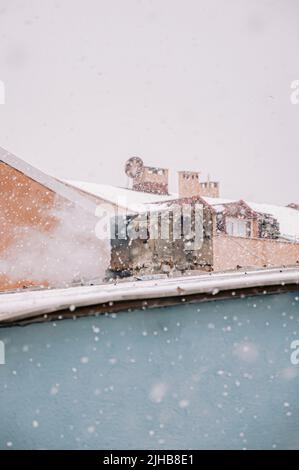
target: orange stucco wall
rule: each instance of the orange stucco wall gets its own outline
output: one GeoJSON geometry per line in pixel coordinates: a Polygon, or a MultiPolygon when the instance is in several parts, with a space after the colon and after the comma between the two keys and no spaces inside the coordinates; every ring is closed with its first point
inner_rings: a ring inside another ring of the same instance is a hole
{"type": "Polygon", "coordinates": [[[233,237],[225,235],[214,236],[213,245],[213,266],[215,271],[229,270],[236,269],[238,266],[247,268],[250,267],[256,267],[261,268],[266,267],[295,265],[299,263],[299,244],[295,243],[280,241],[263,239],[251,238],[233,237]]]}
{"type": "Polygon", "coordinates": [[[74,204],[4,163],[0,161],[0,290],[5,290],[38,285],[55,286],[61,286],[85,278],[96,278],[101,276],[103,272],[103,243],[96,238],[94,230],[97,220],[93,214],[89,214],[74,204]]]}

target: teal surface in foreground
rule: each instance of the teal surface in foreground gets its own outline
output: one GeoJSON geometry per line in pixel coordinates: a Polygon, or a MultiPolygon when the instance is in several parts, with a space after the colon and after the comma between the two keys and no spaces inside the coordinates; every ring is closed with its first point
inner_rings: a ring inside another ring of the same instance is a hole
{"type": "Polygon", "coordinates": [[[0,449],[186,449],[299,448],[299,366],[293,366],[290,360],[292,340],[299,339],[299,292],[286,294],[194,304],[183,304],[179,306],[63,321],[0,329],[0,338],[6,345],[6,365],[0,365],[0,449]]]}

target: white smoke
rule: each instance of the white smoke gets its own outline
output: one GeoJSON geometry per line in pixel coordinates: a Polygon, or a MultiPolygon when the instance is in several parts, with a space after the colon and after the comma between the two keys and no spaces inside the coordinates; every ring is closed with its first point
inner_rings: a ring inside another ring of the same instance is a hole
{"type": "Polygon", "coordinates": [[[39,283],[47,282],[50,286],[65,286],[75,282],[85,282],[95,279],[99,280],[103,279],[110,260],[110,240],[98,240],[95,233],[97,218],[78,207],[73,205],[69,205],[52,211],[48,216],[54,216],[58,222],[56,228],[48,232],[28,226],[19,226],[14,229],[14,241],[2,256],[0,260],[0,274],[5,275],[11,282],[27,280],[39,283]]]}

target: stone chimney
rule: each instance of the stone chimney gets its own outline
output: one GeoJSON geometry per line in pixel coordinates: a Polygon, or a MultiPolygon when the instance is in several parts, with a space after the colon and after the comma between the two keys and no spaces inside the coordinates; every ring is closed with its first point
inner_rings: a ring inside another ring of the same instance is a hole
{"type": "Polygon", "coordinates": [[[199,173],[197,172],[185,171],[180,171],[178,172],[179,184],[179,196],[180,198],[187,197],[200,196],[201,194],[201,187],[199,179],[199,173]]]}
{"type": "Polygon", "coordinates": [[[219,182],[211,181],[208,178],[208,181],[200,183],[201,187],[201,196],[209,197],[214,198],[219,198],[219,182]]]}

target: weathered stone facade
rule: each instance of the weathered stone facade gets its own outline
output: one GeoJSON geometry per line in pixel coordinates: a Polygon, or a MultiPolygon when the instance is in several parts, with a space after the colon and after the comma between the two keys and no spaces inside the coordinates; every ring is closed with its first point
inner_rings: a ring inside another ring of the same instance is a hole
{"type": "MultiPolygon", "coordinates": [[[[210,211],[202,208],[200,216],[203,229],[199,248],[195,243],[194,229],[184,234],[184,225],[194,225],[196,218],[195,211],[198,205],[202,207],[198,200],[193,200],[189,198],[176,201],[160,212],[151,211],[143,218],[143,233],[135,239],[128,237],[122,239],[124,231],[116,238],[111,240],[111,257],[110,272],[116,275],[143,274],[168,274],[176,272],[184,272],[188,270],[210,271],[212,269],[213,255],[212,232],[212,215],[210,211]],[[173,214],[173,207],[179,205],[188,204],[192,207],[190,221],[174,219],[173,214]],[[163,238],[161,228],[162,218],[168,222],[168,233],[163,238]],[[155,233],[154,235],[151,220],[154,216],[157,223],[154,227],[155,233]]],[[[125,218],[122,217],[122,227],[138,223],[138,216],[125,218]]]]}

